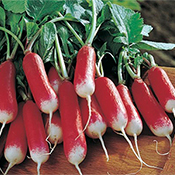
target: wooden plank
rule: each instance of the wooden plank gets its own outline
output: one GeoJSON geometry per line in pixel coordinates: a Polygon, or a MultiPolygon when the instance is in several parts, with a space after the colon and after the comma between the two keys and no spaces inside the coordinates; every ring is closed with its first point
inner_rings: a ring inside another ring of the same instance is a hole
{"type": "MultiPolygon", "coordinates": [[[[80,165],[83,174],[120,174],[127,174],[134,173],[138,171],[140,167],[140,163],[133,153],[125,139],[121,136],[116,134],[112,130],[108,129],[106,133],[103,137],[108,151],[110,160],[107,163],[106,160],[105,155],[101,147],[99,140],[94,140],[87,138],[88,150],[87,155],[84,161],[80,165]]],[[[157,154],[155,150],[156,146],[154,140],[158,140],[158,148],[159,152],[164,153],[170,150],[168,139],[154,136],[150,133],[145,125],[143,133],[138,137],[138,143],[140,151],[142,158],[147,164],[159,167],[164,168],[163,171],[159,169],[154,168],[150,168],[144,165],[140,171],[136,174],[143,175],[148,174],[152,175],[167,174],[172,174],[172,172],[175,172],[175,143],[171,148],[170,155],[162,156],[157,154]]],[[[79,174],[73,165],[72,165],[66,160],[63,149],[63,144],[59,144],[56,148],[52,154],[47,162],[41,166],[41,174],[79,174]]],[[[9,172],[9,174],[37,174],[36,165],[31,159],[26,158],[24,162],[19,165],[15,165],[9,172]]],[[[165,69],[174,85],[175,85],[175,68],[163,68],[165,69]]],[[[7,162],[4,157],[0,161],[0,167],[5,171],[7,166],[7,162]]],[[[129,137],[133,144],[134,144],[133,138],[129,137]]],[[[174,120],[173,116],[170,115],[171,119],[174,120]]]]}

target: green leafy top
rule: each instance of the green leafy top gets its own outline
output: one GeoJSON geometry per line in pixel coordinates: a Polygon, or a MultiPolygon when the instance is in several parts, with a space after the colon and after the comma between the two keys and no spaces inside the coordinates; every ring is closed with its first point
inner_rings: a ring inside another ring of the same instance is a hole
{"type": "MultiPolygon", "coordinates": [[[[44,0],[21,0],[16,3],[17,0],[12,1],[8,0],[2,0],[0,4],[0,27],[3,27],[10,31],[20,39],[26,49],[29,44],[36,33],[40,31],[38,37],[33,45],[32,50],[40,55],[45,63],[55,65],[55,61],[57,57],[55,53],[55,47],[56,35],[60,44],[62,54],[69,74],[73,74],[75,63],[76,65],[76,55],[78,51],[82,46],[88,37],[91,31],[92,23],[94,20],[94,15],[98,19],[94,22],[95,26],[93,32],[94,37],[92,44],[97,52],[97,62],[106,58],[112,58],[115,67],[120,54],[120,52],[123,48],[127,48],[128,54],[131,60],[133,68],[137,69],[138,66],[143,63],[142,50],[169,50],[174,49],[175,45],[174,43],[167,43],[150,41],[145,39],[154,28],[148,24],[145,24],[139,12],[133,10],[140,10],[139,2],[136,0],[94,0],[95,4],[95,15],[92,10],[93,5],[92,0],[50,0],[52,1],[44,0]]],[[[13,48],[17,46],[16,41],[13,37],[9,36],[10,42],[10,51],[13,52],[16,68],[17,68],[17,79],[20,86],[22,81],[25,77],[21,69],[21,65],[24,54],[21,50],[20,47],[16,49],[16,53],[14,55],[13,48]]],[[[4,36],[4,31],[0,31],[0,42],[1,62],[4,62],[7,52],[7,36],[4,36]]]]}

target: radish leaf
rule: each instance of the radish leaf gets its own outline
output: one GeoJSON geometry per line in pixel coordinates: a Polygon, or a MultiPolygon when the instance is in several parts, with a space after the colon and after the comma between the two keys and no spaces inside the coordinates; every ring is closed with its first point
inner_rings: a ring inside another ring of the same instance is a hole
{"type": "Polygon", "coordinates": [[[156,42],[144,40],[142,40],[142,41],[132,46],[138,48],[138,49],[151,50],[171,50],[175,48],[175,44],[171,43],[156,42]]]}
{"type": "Polygon", "coordinates": [[[0,15],[1,13],[0,18],[0,24],[1,26],[5,26],[5,20],[6,18],[4,9],[1,7],[0,8],[0,15]]]}
{"type": "Polygon", "coordinates": [[[114,4],[108,4],[110,5],[110,9],[112,16],[112,18],[114,22],[120,33],[121,33],[125,36],[116,40],[120,43],[121,41],[124,45],[125,44],[129,45],[133,43],[137,43],[141,41],[143,37],[143,36],[141,33],[143,26],[143,19],[140,18],[140,14],[139,13],[135,13],[133,10],[125,8],[121,6],[114,4]]]}
{"type": "Polygon", "coordinates": [[[37,1],[31,0],[27,0],[26,5],[26,10],[27,14],[31,17],[36,21],[40,20],[47,15],[51,15],[51,14],[59,11],[62,10],[64,4],[64,0],[35,0],[37,1]]]}
{"type": "Polygon", "coordinates": [[[48,55],[50,50],[53,45],[54,41],[55,41],[56,29],[55,25],[53,23],[49,22],[50,23],[46,23],[42,28],[40,35],[39,44],[38,51],[43,60],[45,60],[47,56],[48,55]]]}
{"type": "Polygon", "coordinates": [[[16,0],[2,0],[2,2],[4,6],[4,8],[8,11],[10,11],[14,13],[21,13],[25,12],[25,4],[26,0],[18,0],[20,1],[16,0]]]}

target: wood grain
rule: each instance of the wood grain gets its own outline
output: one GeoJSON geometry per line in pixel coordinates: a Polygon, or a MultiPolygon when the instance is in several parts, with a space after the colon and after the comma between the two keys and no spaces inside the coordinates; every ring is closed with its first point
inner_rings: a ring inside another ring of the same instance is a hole
{"type": "MultiPolygon", "coordinates": [[[[121,174],[127,174],[134,173],[138,171],[140,167],[140,163],[133,153],[125,139],[121,136],[116,134],[112,130],[108,129],[103,138],[105,142],[109,155],[110,160],[107,162],[99,140],[94,140],[87,138],[88,151],[85,159],[80,165],[83,174],[95,175],[102,174],[112,175],[121,174]]],[[[138,142],[140,151],[142,158],[147,164],[163,168],[163,170],[158,169],[154,168],[150,168],[144,165],[140,171],[136,174],[143,175],[147,174],[154,175],[167,175],[167,174],[171,175],[175,174],[175,140],[170,150],[168,138],[156,137],[150,133],[144,132],[148,129],[145,127],[143,132],[138,138],[138,142]],[[155,150],[156,146],[154,140],[158,140],[158,148],[159,152],[164,153],[171,150],[169,155],[165,156],[158,155],[155,150]]],[[[41,174],[46,175],[53,174],[57,175],[64,174],[78,174],[78,173],[74,166],[69,163],[64,156],[63,145],[61,144],[56,147],[56,148],[52,154],[47,162],[41,166],[41,174]]],[[[24,162],[19,165],[14,166],[9,172],[9,174],[37,174],[36,168],[36,164],[30,158],[26,158],[24,162]]],[[[175,85],[175,68],[164,68],[168,74],[173,84],[175,85]]],[[[8,164],[3,156],[0,161],[0,166],[4,171],[8,164]]],[[[133,138],[129,137],[132,143],[134,144],[133,138]]],[[[174,119],[171,114],[170,116],[173,121],[174,119]]],[[[144,80],[147,81],[147,79],[144,80]]]]}

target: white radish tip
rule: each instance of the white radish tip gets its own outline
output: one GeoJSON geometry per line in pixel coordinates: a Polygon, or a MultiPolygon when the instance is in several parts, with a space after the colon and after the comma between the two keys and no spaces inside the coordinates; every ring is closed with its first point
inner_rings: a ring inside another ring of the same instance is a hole
{"type": "Polygon", "coordinates": [[[78,164],[75,164],[75,166],[77,170],[80,175],[83,175],[80,168],[78,164]]]}

